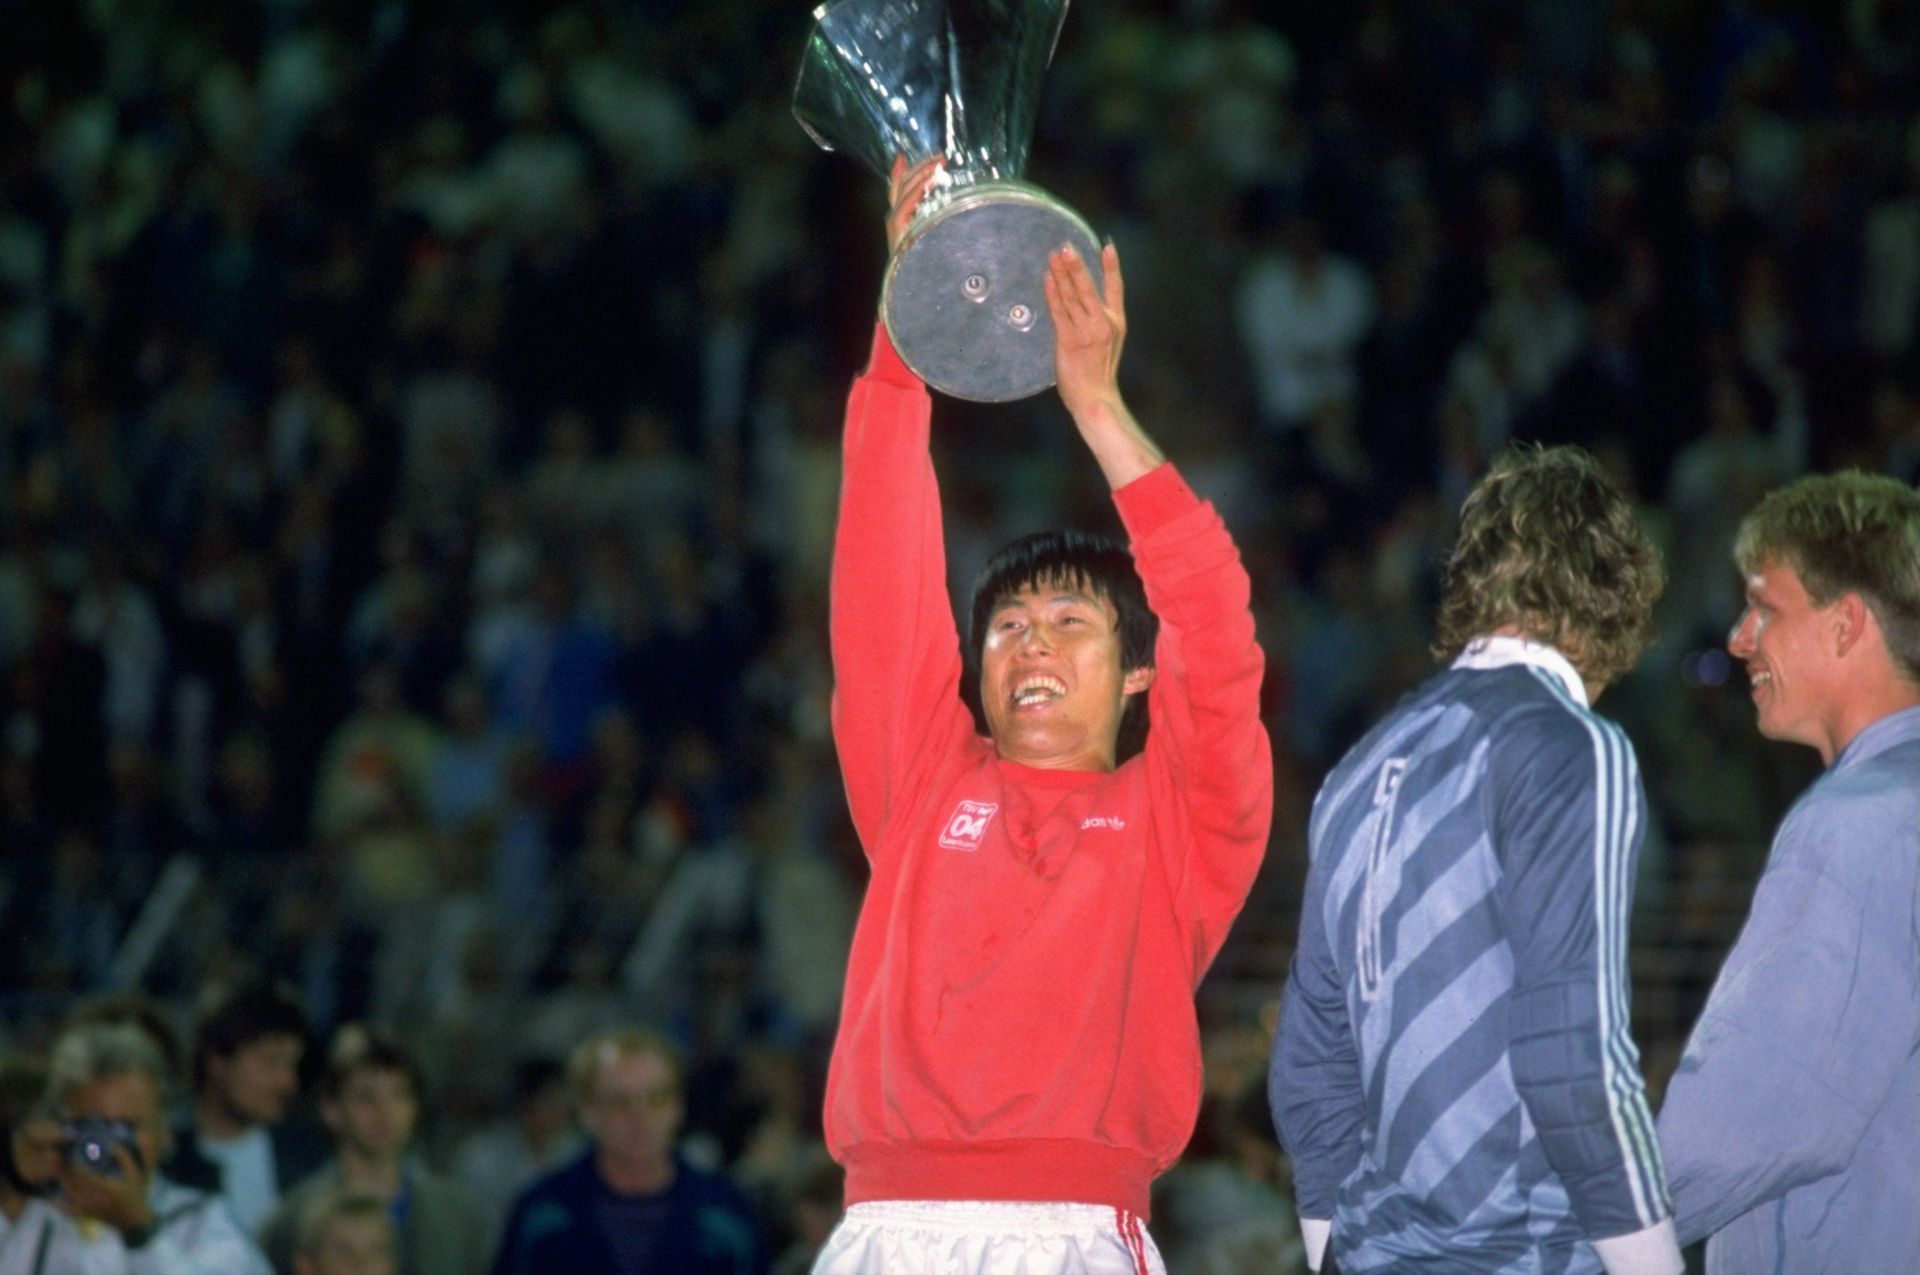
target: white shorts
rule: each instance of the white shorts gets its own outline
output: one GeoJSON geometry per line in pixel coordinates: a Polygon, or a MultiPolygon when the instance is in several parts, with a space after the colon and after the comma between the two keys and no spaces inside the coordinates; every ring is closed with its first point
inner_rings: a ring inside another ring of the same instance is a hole
{"type": "Polygon", "coordinates": [[[852,1204],[815,1261],[812,1275],[1167,1275],[1160,1254],[1138,1216],[1113,1207],[1087,1204],[960,1201],[888,1201],[852,1204]]]}

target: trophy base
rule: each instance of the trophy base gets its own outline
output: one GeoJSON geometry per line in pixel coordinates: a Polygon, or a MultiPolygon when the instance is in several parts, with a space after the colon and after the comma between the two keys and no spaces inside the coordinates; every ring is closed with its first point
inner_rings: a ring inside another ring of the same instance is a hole
{"type": "Polygon", "coordinates": [[[1054,385],[1054,329],[1042,289],[1049,254],[1066,242],[1076,246],[1103,288],[1098,245],[1088,224],[1064,204],[1027,183],[1004,181],[970,185],[911,225],[889,261],[882,297],[882,315],[893,343],[906,365],[931,387],[956,398],[986,402],[1012,402],[1054,385]]]}

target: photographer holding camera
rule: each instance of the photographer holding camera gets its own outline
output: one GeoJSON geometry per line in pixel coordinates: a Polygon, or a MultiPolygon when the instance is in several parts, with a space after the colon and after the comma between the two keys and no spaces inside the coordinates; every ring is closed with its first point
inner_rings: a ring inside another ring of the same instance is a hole
{"type": "Polygon", "coordinates": [[[52,1050],[47,1096],[61,1127],[59,1164],[50,1193],[60,1210],[32,1245],[0,1243],[0,1275],[271,1275],[265,1258],[242,1233],[219,1197],[170,1182],[156,1171],[168,1137],[164,1100],[168,1083],[167,1068],[156,1045],[136,1026],[115,1023],[80,1026],[63,1033],[52,1050]]]}

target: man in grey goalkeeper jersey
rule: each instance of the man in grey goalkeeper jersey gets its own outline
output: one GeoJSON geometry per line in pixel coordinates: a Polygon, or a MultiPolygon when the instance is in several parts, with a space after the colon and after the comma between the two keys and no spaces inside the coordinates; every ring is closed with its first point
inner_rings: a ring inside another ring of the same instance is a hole
{"type": "Polygon", "coordinates": [[[1708,1275],[1774,1271],[1896,1275],[1920,1273],[1920,493],[1890,477],[1852,473],[1805,478],[1768,496],[1742,523],[1735,550],[1748,601],[1727,646],[1747,666],[1761,734],[1814,747],[1828,768],[1782,820],[1747,921],[1714,986],[1671,1085],[1659,1119],[1682,1240],[1706,1237],[1708,1275]]]}
{"type": "Polygon", "coordinates": [[[1320,1270],[1329,1240],[1342,1275],[1374,1271],[1681,1272],[1667,1190],[1629,1026],[1625,931],[1645,804],[1633,751],[1621,731],[1589,707],[1602,688],[1631,667],[1645,646],[1663,572],[1628,503],[1584,451],[1518,449],[1501,458],[1465,500],[1437,621],[1436,652],[1451,665],[1410,695],[1341,760],[1320,789],[1310,823],[1311,871],[1270,1069],[1269,1094],[1280,1138],[1294,1159],[1296,1200],[1312,1268],[1320,1270]]]}

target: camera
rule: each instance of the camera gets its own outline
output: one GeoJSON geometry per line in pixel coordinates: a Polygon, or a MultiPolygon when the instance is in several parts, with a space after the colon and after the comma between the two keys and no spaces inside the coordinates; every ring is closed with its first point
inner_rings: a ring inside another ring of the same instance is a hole
{"type": "Polygon", "coordinates": [[[140,1156],[133,1125],[129,1121],[97,1117],[82,1117],[64,1122],[61,1127],[63,1155],[70,1165],[101,1177],[118,1177],[122,1175],[121,1164],[113,1148],[125,1146],[138,1163],[140,1156]]]}

